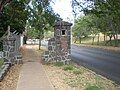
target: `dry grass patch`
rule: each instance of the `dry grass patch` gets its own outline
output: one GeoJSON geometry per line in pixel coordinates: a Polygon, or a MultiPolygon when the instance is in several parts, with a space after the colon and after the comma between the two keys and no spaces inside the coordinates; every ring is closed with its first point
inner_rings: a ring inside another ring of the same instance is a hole
{"type": "Polygon", "coordinates": [[[20,69],[22,65],[15,65],[11,67],[9,71],[8,71],[6,76],[5,77],[0,83],[0,90],[16,90],[18,80],[19,76],[20,69]]]}
{"type": "Polygon", "coordinates": [[[120,86],[118,85],[116,86],[113,81],[111,81],[101,76],[90,70],[83,67],[84,66],[79,66],[75,64],[68,65],[64,65],[58,66],[54,64],[52,64],[48,63],[50,64],[45,64],[43,65],[45,69],[48,76],[49,76],[50,80],[55,88],[55,90],[120,90],[120,86]]]}

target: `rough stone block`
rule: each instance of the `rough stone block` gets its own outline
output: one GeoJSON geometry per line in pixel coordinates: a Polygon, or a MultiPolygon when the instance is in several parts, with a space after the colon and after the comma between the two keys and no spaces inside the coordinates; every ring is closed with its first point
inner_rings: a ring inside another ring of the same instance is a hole
{"type": "Polygon", "coordinates": [[[45,55],[48,55],[49,53],[49,51],[45,51],[45,55]]]}
{"type": "Polygon", "coordinates": [[[49,46],[48,49],[49,50],[51,51],[52,50],[52,46],[49,46]]]}

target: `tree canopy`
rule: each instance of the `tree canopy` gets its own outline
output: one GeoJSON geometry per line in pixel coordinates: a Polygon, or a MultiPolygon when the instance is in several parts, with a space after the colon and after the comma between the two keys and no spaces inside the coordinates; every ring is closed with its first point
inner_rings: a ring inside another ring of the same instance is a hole
{"type": "MultiPolygon", "coordinates": [[[[116,47],[117,45],[118,34],[120,33],[120,28],[119,30],[120,26],[120,0],[84,0],[81,2],[78,0],[72,0],[73,4],[72,2],[73,12],[76,14],[79,10],[79,12],[82,11],[83,11],[85,15],[84,17],[91,16],[89,15],[94,16],[87,19],[89,21],[90,19],[93,21],[88,23],[90,24],[90,23],[93,25],[88,25],[91,27],[91,30],[87,30],[86,32],[88,32],[94,29],[94,31],[99,31],[105,35],[109,36],[111,42],[111,39],[113,36],[116,41],[115,44],[116,47]]],[[[80,27],[83,25],[78,24],[80,25],[76,25],[80,27]]],[[[88,29],[88,27],[87,23],[86,26],[83,28],[87,27],[88,29]]],[[[82,23],[86,22],[83,20],[84,21],[80,23],[82,23]]],[[[76,27],[75,25],[74,27],[76,27]]]]}
{"type": "Polygon", "coordinates": [[[17,31],[17,33],[23,33],[23,31],[25,31],[26,24],[29,23],[30,27],[34,27],[37,30],[41,30],[42,33],[42,30],[40,29],[46,29],[49,27],[47,26],[52,26],[57,18],[58,18],[58,15],[53,12],[55,11],[53,11],[51,6],[50,5],[51,0],[1,0],[0,3],[0,36],[2,36],[6,31],[8,26],[12,27],[11,28],[12,33],[13,31],[17,31]]]}
{"type": "Polygon", "coordinates": [[[26,8],[27,1],[26,3],[25,0],[18,0],[20,1],[16,0],[12,0],[10,3],[5,5],[1,13],[0,18],[0,32],[1,30],[0,34],[3,35],[6,31],[8,26],[12,27],[11,28],[12,33],[13,31],[17,31],[19,33],[23,33],[23,31],[25,30],[26,22],[27,18],[28,20],[28,14],[29,16],[28,10],[26,8]]]}

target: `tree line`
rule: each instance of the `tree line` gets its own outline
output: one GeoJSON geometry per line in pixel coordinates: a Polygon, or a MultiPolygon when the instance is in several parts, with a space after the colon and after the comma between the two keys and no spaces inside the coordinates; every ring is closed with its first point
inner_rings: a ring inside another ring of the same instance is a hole
{"type": "Polygon", "coordinates": [[[82,0],[85,2],[81,2],[78,0],[73,0],[73,6],[72,4],[73,10],[74,13],[75,11],[75,15],[79,9],[79,12],[84,12],[84,16],[80,17],[79,17],[75,20],[75,24],[73,28],[73,32],[75,37],[79,39],[80,43],[81,42],[81,38],[83,37],[87,37],[88,35],[92,35],[93,37],[93,42],[96,35],[98,35],[98,45],[99,43],[99,33],[105,34],[104,35],[104,41],[106,41],[106,36],[110,37],[109,38],[109,40],[104,44],[106,44],[112,41],[112,39],[113,37],[115,42],[114,45],[117,46],[118,46],[119,42],[118,41],[118,35],[120,32],[120,0],[82,0]]]}

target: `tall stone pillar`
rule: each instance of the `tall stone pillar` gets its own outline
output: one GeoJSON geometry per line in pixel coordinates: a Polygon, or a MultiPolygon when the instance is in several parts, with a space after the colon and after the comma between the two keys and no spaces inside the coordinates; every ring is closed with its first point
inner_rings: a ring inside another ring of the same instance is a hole
{"type": "Polygon", "coordinates": [[[54,31],[54,37],[56,41],[56,51],[55,49],[56,53],[56,58],[57,60],[61,60],[65,61],[70,60],[71,48],[71,29],[70,31],[72,24],[64,21],[58,21],[57,23],[56,21],[54,28],[55,28],[54,31]]]}
{"type": "Polygon", "coordinates": [[[59,62],[58,61],[66,63],[71,60],[70,56],[71,52],[71,29],[70,31],[72,24],[64,21],[59,21],[55,23],[54,28],[54,38],[51,38],[48,42],[48,51],[45,52],[44,56],[44,60],[47,61],[55,61],[59,62]]]}

